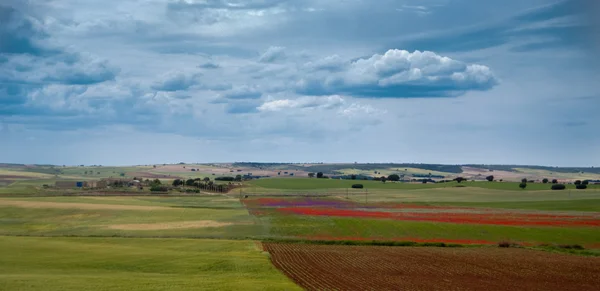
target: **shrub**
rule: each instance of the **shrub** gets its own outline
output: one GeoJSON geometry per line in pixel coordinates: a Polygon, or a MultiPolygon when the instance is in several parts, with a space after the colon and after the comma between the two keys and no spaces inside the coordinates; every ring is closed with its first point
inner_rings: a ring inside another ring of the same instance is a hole
{"type": "Polygon", "coordinates": [[[581,180],[577,180],[573,183],[576,185],[578,185],[582,184],[582,181],[581,180]]]}
{"type": "Polygon", "coordinates": [[[568,245],[564,245],[564,244],[562,245],[558,245],[559,248],[566,249],[585,250],[583,249],[586,249],[582,246],[578,244],[568,245]]]}
{"type": "Polygon", "coordinates": [[[523,183],[527,183],[527,179],[525,178],[524,178],[520,181],[523,183]]]}
{"type": "Polygon", "coordinates": [[[550,181],[546,178],[545,177],[542,181],[544,184],[549,182],[550,181]]]}
{"type": "Polygon", "coordinates": [[[520,245],[516,243],[508,241],[502,241],[498,243],[498,247],[505,248],[520,247],[520,245]]]}
{"type": "Polygon", "coordinates": [[[169,188],[165,186],[157,185],[153,185],[150,189],[150,191],[155,192],[168,192],[169,190],[169,188]]]}
{"type": "Polygon", "coordinates": [[[224,177],[217,177],[213,180],[220,181],[233,181],[236,179],[233,177],[226,176],[224,177]]]}
{"type": "Polygon", "coordinates": [[[353,184],[351,187],[355,189],[362,189],[364,187],[363,184],[353,184]]]}
{"type": "Polygon", "coordinates": [[[578,184],[577,186],[576,184],[576,189],[581,189],[579,190],[586,189],[587,189],[587,185],[583,184],[578,184]]]}
{"type": "Polygon", "coordinates": [[[589,180],[584,180],[583,182],[582,180],[582,185],[588,185],[589,184],[589,180]]]}
{"type": "Polygon", "coordinates": [[[488,176],[486,178],[487,181],[492,182],[494,180],[494,176],[492,175],[488,176]]]}
{"type": "Polygon", "coordinates": [[[323,172],[318,172],[317,174],[317,178],[323,178],[324,176],[323,172]]]}
{"type": "Polygon", "coordinates": [[[456,185],[453,187],[468,187],[465,185],[456,185]]]}
{"type": "Polygon", "coordinates": [[[453,180],[457,182],[458,183],[462,183],[460,182],[464,181],[468,180],[462,177],[458,177],[453,180]]]}
{"type": "Polygon", "coordinates": [[[557,184],[558,183],[557,179],[553,179],[552,182],[552,184],[557,184]]]}
{"type": "Polygon", "coordinates": [[[523,182],[519,184],[519,186],[521,189],[525,189],[527,187],[527,183],[523,183],[523,182]]]}
{"type": "Polygon", "coordinates": [[[563,184],[553,184],[551,188],[553,190],[562,190],[566,189],[566,186],[563,184]]]}

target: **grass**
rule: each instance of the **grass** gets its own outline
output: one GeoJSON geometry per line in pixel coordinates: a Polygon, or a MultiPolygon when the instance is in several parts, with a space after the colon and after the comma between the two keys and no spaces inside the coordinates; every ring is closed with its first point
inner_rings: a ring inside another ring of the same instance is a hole
{"type": "Polygon", "coordinates": [[[529,210],[560,211],[579,211],[600,212],[600,200],[594,199],[579,199],[580,200],[544,201],[521,201],[499,202],[454,202],[422,203],[427,205],[448,206],[484,207],[493,208],[518,209],[529,210]]]}
{"type": "MultiPolygon", "coordinates": [[[[349,188],[354,184],[363,184],[365,188],[370,189],[407,190],[442,188],[450,188],[458,186],[483,188],[488,189],[517,191],[522,192],[536,190],[550,190],[551,184],[535,183],[529,183],[525,191],[519,188],[519,182],[489,182],[485,181],[471,182],[463,182],[459,184],[455,182],[443,183],[430,183],[426,184],[414,183],[397,183],[389,182],[385,183],[374,181],[350,180],[346,180],[298,178],[266,178],[247,182],[248,185],[267,189],[290,190],[303,190],[336,189],[349,188]]],[[[600,190],[600,185],[589,185],[590,189],[600,190]]],[[[575,189],[575,185],[566,185],[568,189],[575,189]]]]}
{"type": "Polygon", "coordinates": [[[382,240],[410,240],[410,238],[427,239],[472,240],[482,240],[494,242],[505,241],[525,242],[530,243],[571,244],[594,245],[600,241],[600,233],[597,228],[555,227],[523,227],[442,223],[421,222],[378,219],[337,217],[282,215],[274,214],[260,218],[267,221],[263,223],[270,226],[269,233],[272,237],[293,238],[307,238],[312,237],[318,240],[322,237],[338,238],[343,240],[347,238],[366,238],[382,240]]]}
{"type": "Polygon", "coordinates": [[[237,202],[221,202],[216,199],[191,197],[187,198],[167,198],[163,199],[150,197],[136,198],[127,197],[122,199],[115,197],[106,197],[110,200],[96,200],[84,197],[56,197],[52,198],[38,198],[0,199],[0,235],[61,236],[109,236],[132,237],[194,237],[217,238],[243,238],[261,234],[261,227],[255,224],[254,218],[237,202]],[[206,220],[233,224],[217,227],[191,228],[149,229],[142,228],[131,230],[114,229],[110,226],[126,224],[143,224],[176,223],[206,220]],[[143,209],[110,209],[119,205],[154,206],[163,206],[164,208],[147,210],[143,209]],[[70,202],[73,208],[53,208],[45,206],[35,206],[31,204],[38,202],[54,202],[69,206],[70,202]],[[30,204],[21,207],[2,205],[3,200],[16,201],[24,201],[30,204]],[[83,203],[101,206],[106,209],[86,209],[71,203],[83,203]]]}
{"type": "Polygon", "coordinates": [[[301,290],[270,264],[268,256],[257,249],[254,242],[248,241],[170,239],[72,238],[0,237],[0,290],[204,290],[301,290]]]}

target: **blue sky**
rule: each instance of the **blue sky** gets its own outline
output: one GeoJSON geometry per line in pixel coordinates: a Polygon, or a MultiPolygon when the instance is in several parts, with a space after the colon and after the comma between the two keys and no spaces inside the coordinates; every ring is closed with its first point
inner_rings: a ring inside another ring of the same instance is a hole
{"type": "Polygon", "coordinates": [[[182,162],[278,161],[287,162],[389,162],[533,164],[565,166],[598,166],[600,162],[600,81],[600,63],[597,55],[600,45],[599,5],[593,1],[510,0],[500,1],[460,0],[109,0],[4,0],[0,5],[0,162],[115,165],[182,162]]]}

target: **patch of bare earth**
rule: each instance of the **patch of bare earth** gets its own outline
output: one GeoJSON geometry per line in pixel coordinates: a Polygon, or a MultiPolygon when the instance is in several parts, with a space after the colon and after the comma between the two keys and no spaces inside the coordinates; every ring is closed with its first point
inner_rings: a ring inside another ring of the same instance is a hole
{"type": "Polygon", "coordinates": [[[126,224],[110,225],[109,227],[110,229],[125,230],[159,230],[178,229],[199,228],[222,227],[226,226],[233,225],[233,223],[225,222],[220,222],[208,220],[203,220],[201,221],[185,221],[165,223],[138,224],[126,224]]]}
{"type": "Polygon", "coordinates": [[[153,206],[124,205],[97,204],[85,203],[68,203],[54,202],[32,201],[10,200],[0,199],[0,206],[8,206],[24,208],[44,208],[67,209],[74,209],[97,210],[145,210],[143,211],[152,210],[172,210],[176,208],[153,206]]]}
{"type": "Polygon", "coordinates": [[[299,285],[308,290],[488,290],[596,290],[600,284],[600,258],[576,256],[523,249],[477,248],[394,247],[291,244],[263,243],[265,250],[269,252],[274,265],[299,285]]]}

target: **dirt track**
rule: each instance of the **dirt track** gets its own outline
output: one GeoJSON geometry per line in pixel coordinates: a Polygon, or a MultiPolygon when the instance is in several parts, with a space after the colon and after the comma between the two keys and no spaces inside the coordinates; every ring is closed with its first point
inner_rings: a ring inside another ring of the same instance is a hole
{"type": "Polygon", "coordinates": [[[84,203],[70,203],[50,202],[32,201],[12,200],[0,199],[0,206],[9,206],[25,208],[47,208],[70,209],[102,210],[171,210],[176,209],[171,207],[149,206],[123,205],[100,204],[84,203]]]}
{"type": "Polygon", "coordinates": [[[289,277],[307,290],[492,290],[596,290],[600,284],[600,258],[574,256],[522,249],[476,248],[394,247],[364,246],[339,246],[263,243],[264,247],[271,255],[272,262],[289,277]]]}

